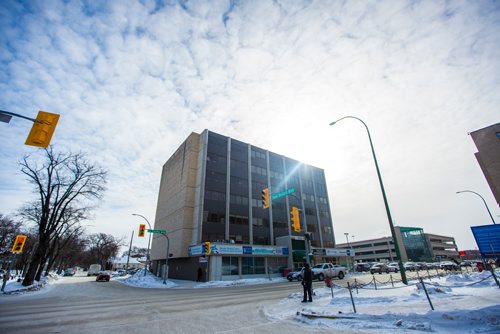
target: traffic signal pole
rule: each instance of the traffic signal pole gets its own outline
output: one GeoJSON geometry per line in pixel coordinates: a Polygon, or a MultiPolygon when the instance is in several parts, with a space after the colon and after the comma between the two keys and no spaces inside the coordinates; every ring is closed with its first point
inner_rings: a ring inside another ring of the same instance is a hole
{"type": "Polygon", "coordinates": [[[12,270],[13,264],[15,261],[17,253],[12,253],[10,258],[10,262],[8,267],[8,271],[4,274],[3,279],[2,285],[1,292],[6,293],[4,290],[7,282],[10,278],[10,275],[12,270]]]}

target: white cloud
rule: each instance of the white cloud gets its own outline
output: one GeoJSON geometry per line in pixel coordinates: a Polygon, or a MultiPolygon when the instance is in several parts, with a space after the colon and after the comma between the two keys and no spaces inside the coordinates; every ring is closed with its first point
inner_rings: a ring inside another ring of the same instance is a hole
{"type": "MultiPolygon", "coordinates": [[[[349,114],[362,118],[370,127],[396,225],[422,226],[427,232],[453,235],[462,249],[475,247],[468,225],[488,222],[475,198],[459,198],[455,191],[465,187],[482,193],[493,207],[494,201],[472,153],[476,151],[467,132],[498,122],[500,58],[499,9],[495,2],[331,2],[327,1],[189,2],[158,7],[155,2],[116,2],[86,5],[56,1],[22,5],[6,2],[0,5],[3,13],[0,59],[4,71],[0,75],[1,109],[33,116],[38,109],[60,113],[62,117],[52,143],[75,151],[83,150],[110,170],[109,190],[101,207],[95,214],[99,225],[118,235],[126,235],[135,221],[128,213],[136,211],[154,219],[161,167],[189,133],[207,128],[326,169],[336,233],[349,232],[363,239],[388,228],[365,128],[354,120],[346,120],[330,128],[327,123],[349,114]],[[31,13],[21,8],[31,6],[31,13]]],[[[2,165],[0,173],[14,177],[1,181],[0,199],[2,212],[11,212],[30,196],[28,191],[13,192],[12,188],[26,189],[26,182],[17,171],[15,160],[34,149],[21,146],[31,125],[16,118],[0,132],[2,165]]]]}

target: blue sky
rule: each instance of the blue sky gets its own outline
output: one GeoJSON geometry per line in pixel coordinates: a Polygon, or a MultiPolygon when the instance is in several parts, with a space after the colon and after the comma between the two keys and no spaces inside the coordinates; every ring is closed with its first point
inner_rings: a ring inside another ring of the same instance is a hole
{"type": "MultiPolygon", "coordinates": [[[[476,247],[469,226],[490,223],[482,201],[471,194],[454,194],[465,188],[483,194],[497,221],[500,213],[474,156],[476,149],[468,133],[498,122],[500,114],[500,3],[492,1],[111,1],[6,1],[0,1],[0,109],[35,117],[38,109],[62,114],[51,144],[62,150],[82,151],[109,170],[109,188],[88,229],[125,237],[141,222],[130,214],[136,212],[154,220],[162,165],[189,134],[206,128],[325,169],[337,241],[345,242],[345,231],[359,240],[390,234],[368,140],[362,123],[347,119],[330,128],[329,122],[350,114],[362,118],[370,127],[395,225],[423,227],[426,232],[454,236],[461,250],[476,247]]],[[[38,150],[23,145],[31,123],[15,118],[8,124],[0,123],[0,213],[11,214],[34,195],[17,164],[22,155],[38,150]]]]}

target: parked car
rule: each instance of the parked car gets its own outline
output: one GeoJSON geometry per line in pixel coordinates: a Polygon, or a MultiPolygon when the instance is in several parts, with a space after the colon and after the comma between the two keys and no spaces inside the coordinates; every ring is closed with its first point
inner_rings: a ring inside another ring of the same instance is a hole
{"type": "Polygon", "coordinates": [[[389,273],[389,270],[386,264],[382,263],[376,263],[370,268],[370,272],[373,276],[374,273],[378,273],[380,274],[385,273],[389,273]]]}
{"type": "Polygon", "coordinates": [[[330,278],[336,277],[340,279],[344,278],[347,271],[348,270],[344,267],[339,265],[334,265],[330,263],[321,263],[312,267],[313,274],[317,276],[320,281],[324,280],[325,277],[332,277],[330,278]]]}
{"type": "Polygon", "coordinates": [[[427,270],[428,268],[427,264],[423,262],[417,262],[416,264],[417,270],[427,270]]]}
{"type": "MultiPolygon", "coordinates": [[[[289,273],[287,276],[288,281],[292,282],[294,280],[300,281],[302,280],[304,275],[303,270],[304,272],[304,267],[302,267],[297,270],[289,273]]],[[[313,276],[313,280],[322,280],[319,273],[314,271],[312,271],[313,276]]]]}
{"type": "Polygon", "coordinates": [[[372,265],[369,263],[357,263],[356,265],[355,263],[354,270],[357,272],[369,272],[372,265]]]}
{"type": "Polygon", "coordinates": [[[399,264],[395,262],[391,263],[390,262],[387,266],[390,272],[398,273],[400,269],[399,266],[399,264]]]}
{"type": "Polygon", "coordinates": [[[444,270],[455,270],[459,269],[459,267],[456,263],[449,261],[444,261],[440,263],[440,268],[444,270]]]}
{"type": "Polygon", "coordinates": [[[96,281],[105,281],[109,282],[111,277],[110,273],[106,271],[100,271],[97,276],[96,279],[96,281]]]}
{"type": "Polygon", "coordinates": [[[125,269],[119,269],[116,271],[119,276],[125,276],[127,273],[125,269]]]}
{"type": "Polygon", "coordinates": [[[294,280],[301,281],[303,277],[303,273],[304,267],[302,267],[295,271],[293,271],[288,273],[286,277],[288,281],[292,282],[294,280]]]}
{"type": "Polygon", "coordinates": [[[404,265],[405,270],[411,271],[415,271],[417,268],[414,262],[405,262],[404,265]]]}
{"type": "Polygon", "coordinates": [[[462,267],[472,267],[475,263],[475,261],[469,260],[465,260],[460,263],[461,268],[462,267]]]}
{"type": "Polygon", "coordinates": [[[73,268],[67,268],[64,272],[64,276],[74,276],[76,272],[73,268]]]}

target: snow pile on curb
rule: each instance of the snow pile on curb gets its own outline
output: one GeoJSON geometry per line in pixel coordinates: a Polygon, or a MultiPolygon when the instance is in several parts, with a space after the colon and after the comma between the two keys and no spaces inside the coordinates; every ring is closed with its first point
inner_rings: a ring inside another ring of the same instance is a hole
{"type": "Polygon", "coordinates": [[[193,287],[196,288],[209,288],[237,286],[263,284],[275,282],[283,282],[287,279],[280,277],[276,278],[272,278],[271,280],[268,278],[259,278],[243,279],[227,281],[210,281],[205,283],[201,283],[193,287]]]}
{"type": "MultiPolygon", "coordinates": [[[[43,276],[40,281],[34,281],[32,285],[26,286],[22,286],[23,277],[15,277],[17,279],[9,280],[6,285],[4,291],[5,294],[23,294],[30,291],[38,291],[54,282],[59,280],[62,277],[54,273],[50,273],[46,276],[43,276]]],[[[0,283],[1,285],[1,280],[0,283]]]]}
{"type": "Polygon", "coordinates": [[[279,302],[267,305],[262,309],[267,318],[277,321],[287,321],[299,322],[310,327],[328,331],[338,331],[347,330],[366,333],[393,332],[401,333],[414,332],[463,333],[500,333],[500,290],[489,272],[453,275],[424,282],[434,307],[432,311],[420,283],[406,286],[401,283],[395,284],[393,289],[391,284],[381,285],[377,291],[373,286],[368,285],[358,291],[353,288],[352,293],[357,312],[355,314],[348,288],[335,287],[332,291],[328,288],[314,288],[313,303],[302,304],[302,291],[290,294],[279,302]]]}
{"type": "Polygon", "coordinates": [[[173,281],[166,280],[165,284],[163,284],[163,279],[156,276],[149,272],[146,272],[146,276],[144,276],[144,270],[140,270],[131,276],[125,277],[123,279],[115,278],[114,280],[118,281],[124,284],[131,286],[143,288],[172,288],[177,286],[177,284],[172,282],[173,281]]]}

